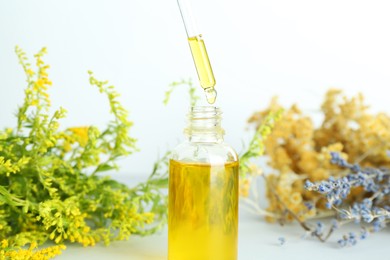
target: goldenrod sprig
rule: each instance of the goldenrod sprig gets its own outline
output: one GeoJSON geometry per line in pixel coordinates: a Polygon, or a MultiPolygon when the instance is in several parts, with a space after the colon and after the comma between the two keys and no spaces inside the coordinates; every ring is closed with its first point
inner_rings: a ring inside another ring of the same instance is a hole
{"type": "Polygon", "coordinates": [[[240,174],[242,178],[249,173],[251,159],[258,158],[264,154],[264,142],[271,133],[276,121],[280,120],[283,110],[279,110],[275,112],[270,112],[264,119],[256,130],[250,142],[248,147],[244,153],[240,157],[240,174]]]}
{"type": "Polygon", "coordinates": [[[159,229],[166,221],[166,195],[160,191],[158,183],[166,182],[166,176],[153,173],[146,183],[142,183],[131,188],[106,176],[100,177],[97,173],[117,168],[116,160],[137,150],[134,138],[128,136],[132,123],[128,118],[128,113],[118,100],[119,95],[114,88],[106,82],[97,80],[90,71],[90,83],[107,96],[108,104],[114,117],[104,130],[93,126],[74,127],[66,129],[60,129],[59,119],[65,117],[66,111],[61,107],[51,115],[49,109],[51,105],[47,88],[51,85],[47,72],[49,67],[43,60],[46,49],[45,47],[35,55],[37,69],[34,71],[23,50],[16,46],[15,51],[26,75],[27,81],[24,101],[17,112],[17,128],[0,130],[0,239],[1,243],[0,258],[9,257],[13,259],[48,259],[60,253],[62,246],[39,250],[35,249],[36,245],[51,239],[54,243],[60,244],[67,241],[89,246],[101,241],[108,245],[110,241],[127,239],[131,234],[150,234],[159,229]],[[30,244],[30,249],[20,249],[27,244],[30,244]],[[94,169],[93,175],[88,174],[94,169]]]}
{"type": "Polygon", "coordinates": [[[168,86],[168,90],[165,93],[165,97],[163,101],[164,105],[166,105],[168,104],[171,97],[171,95],[176,88],[180,86],[188,86],[189,88],[190,103],[192,107],[196,105],[196,104],[200,98],[196,93],[196,88],[193,83],[191,79],[186,80],[182,79],[181,81],[177,81],[173,82],[168,86]]]}

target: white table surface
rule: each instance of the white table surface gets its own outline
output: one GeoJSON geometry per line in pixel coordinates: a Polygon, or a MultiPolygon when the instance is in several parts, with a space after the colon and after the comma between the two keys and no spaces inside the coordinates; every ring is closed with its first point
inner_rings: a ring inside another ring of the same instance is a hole
{"type": "MultiPolygon", "coordinates": [[[[312,260],[337,260],[341,259],[368,260],[378,259],[383,260],[390,260],[390,228],[371,235],[365,241],[358,241],[358,244],[352,247],[343,248],[339,248],[336,242],[344,234],[348,233],[351,229],[358,233],[360,230],[352,226],[342,227],[333,234],[327,243],[321,243],[316,239],[311,237],[303,238],[304,232],[302,228],[297,224],[290,224],[282,227],[278,224],[272,224],[265,222],[262,217],[256,216],[240,207],[239,226],[239,260],[277,260],[281,259],[296,260],[308,259],[312,260]],[[278,237],[284,237],[286,241],[285,244],[281,246],[278,241],[278,237]]],[[[155,235],[145,237],[135,236],[131,236],[128,241],[119,241],[111,243],[111,245],[107,247],[101,244],[91,247],[84,247],[74,244],[67,244],[67,249],[56,259],[63,260],[79,260],[83,259],[103,260],[107,259],[118,260],[124,259],[131,260],[160,260],[167,259],[167,227],[155,235]]]]}

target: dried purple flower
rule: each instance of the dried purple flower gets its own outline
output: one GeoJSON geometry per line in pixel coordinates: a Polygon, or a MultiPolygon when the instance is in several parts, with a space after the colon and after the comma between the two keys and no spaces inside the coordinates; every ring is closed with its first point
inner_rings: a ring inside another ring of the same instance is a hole
{"type": "Polygon", "coordinates": [[[283,246],[285,244],[286,240],[284,237],[279,237],[278,239],[280,247],[281,246],[283,246]]]}
{"type": "MultiPolygon", "coordinates": [[[[390,207],[389,203],[390,187],[390,170],[383,168],[363,168],[356,164],[350,164],[336,152],[331,152],[331,163],[335,164],[351,171],[347,175],[336,179],[332,176],[326,180],[317,183],[313,183],[308,180],[304,183],[307,190],[316,191],[324,195],[327,200],[326,207],[330,209],[333,208],[337,211],[339,219],[350,220],[356,223],[364,222],[365,226],[369,224],[371,228],[366,228],[361,231],[360,239],[365,239],[370,231],[376,232],[386,227],[390,220],[390,207]],[[351,204],[344,201],[350,193],[352,187],[362,187],[366,193],[366,197],[360,201],[355,201],[351,204]]],[[[356,234],[351,232],[337,242],[341,247],[354,245],[358,242],[356,234]]],[[[319,222],[312,234],[322,235],[323,225],[319,222]]],[[[336,229],[339,224],[336,220],[332,223],[332,229],[336,229]]]]}

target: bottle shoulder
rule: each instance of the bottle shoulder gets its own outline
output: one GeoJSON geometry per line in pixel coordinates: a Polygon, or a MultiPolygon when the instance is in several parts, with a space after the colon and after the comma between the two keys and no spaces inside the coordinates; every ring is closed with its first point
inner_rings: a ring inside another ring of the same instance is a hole
{"type": "Polygon", "coordinates": [[[171,154],[171,159],[179,161],[188,162],[218,163],[237,162],[238,160],[238,156],[234,149],[228,144],[223,142],[219,143],[188,142],[188,141],[180,144],[174,148],[171,154]]]}

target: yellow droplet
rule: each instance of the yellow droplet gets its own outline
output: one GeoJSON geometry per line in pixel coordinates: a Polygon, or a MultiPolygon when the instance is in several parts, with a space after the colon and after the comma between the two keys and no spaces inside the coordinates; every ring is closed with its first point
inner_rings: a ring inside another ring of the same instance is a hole
{"type": "Polygon", "coordinates": [[[214,89],[216,88],[208,88],[204,90],[205,92],[206,97],[209,104],[214,104],[216,100],[217,94],[216,90],[214,89]]]}

